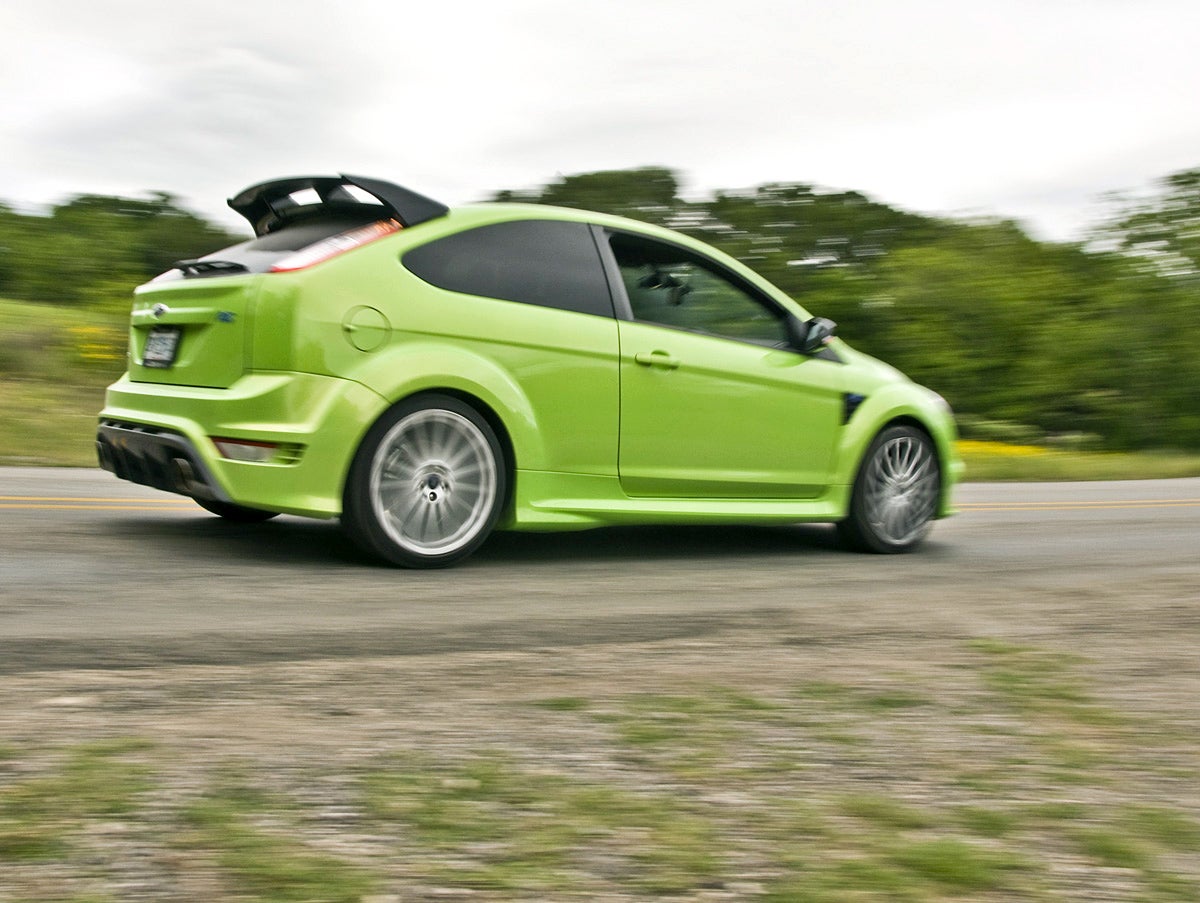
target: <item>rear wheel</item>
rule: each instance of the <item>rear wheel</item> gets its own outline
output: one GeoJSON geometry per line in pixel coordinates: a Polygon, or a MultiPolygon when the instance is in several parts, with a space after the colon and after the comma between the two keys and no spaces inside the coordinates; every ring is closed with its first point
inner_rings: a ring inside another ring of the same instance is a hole
{"type": "Polygon", "coordinates": [[[392,409],[368,432],[351,465],[344,496],[343,526],[355,541],[392,563],[410,567],[439,567],[455,563],[475,551],[489,535],[499,516],[505,493],[505,472],[500,444],[488,423],[472,407],[450,396],[432,394],[414,397],[392,409]]]}
{"type": "Polygon", "coordinates": [[[940,489],[940,471],[934,445],[925,433],[911,426],[897,425],[884,430],[873,441],[864,458],[854,485],[849,516],[837,526],[845,544],[861,550],[882,553],[906,552],[914,548],[928,535],[937,511],[940,489]]]}
{"type": "Polygon", "coordinates": [[[277,516],[278,512],[269,511],[241,506],[216,500],[194,498],[195,502],[204,509],[227,520],[237,523],[256,523],[263,522],[277,516]]]}

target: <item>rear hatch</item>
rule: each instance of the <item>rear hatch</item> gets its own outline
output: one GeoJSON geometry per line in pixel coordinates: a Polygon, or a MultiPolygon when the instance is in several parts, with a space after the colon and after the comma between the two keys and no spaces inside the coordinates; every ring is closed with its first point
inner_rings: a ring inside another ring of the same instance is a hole
{"type": "Polygon", "coordinates": [[[184,279],[167,283],[151,283],[138,289],[131,318],[129,375],[132,381],[219,388],[230,387],[244,373],[250,337],[250,322],[257,277],[244,276],[234,278],[184,279]]]}
{"type": "Polygon", "coordinates": [[[250,187],[229,201],[230,206],[250,222],[256,237],[199,259],[179,261],[172,269],[137,289],[131,318],[129,375],[132,381],[214,388],[229,388],[249,368],[255,301],[268,273],[300,270],[397,230],[447,213],[446,206],[393,184],[360,176],[282,178],[250,187]]]}

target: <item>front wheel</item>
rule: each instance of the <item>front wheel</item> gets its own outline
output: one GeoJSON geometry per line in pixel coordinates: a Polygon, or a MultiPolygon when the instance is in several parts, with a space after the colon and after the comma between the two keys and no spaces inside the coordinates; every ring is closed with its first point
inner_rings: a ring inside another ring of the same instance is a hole
{"type": "Polygon", "coordinates": [[[907,552],[920,544],[930,531],[937,509],[940,493],[940,471],[937,456],[931,440],[924,432],[911,426],[897,425],[886,429],[877,436],[868,449],[854,484],[849,516],[838,525],[839,534],[847,545],[860,550],[881,553],[907,552]]]}
{"type": "Polygon", "coordinates": [[[414,397],[392,409],[367,433],[350,469],[343,500],[343,526],[356,542],[392,563],[410,567],[439,567],[455,563],[475,551],[486,539],[498,519],[505,494],[506,479],[501,448],[492,428],[472,407],[452,397],[432,394],[414,397]]]}

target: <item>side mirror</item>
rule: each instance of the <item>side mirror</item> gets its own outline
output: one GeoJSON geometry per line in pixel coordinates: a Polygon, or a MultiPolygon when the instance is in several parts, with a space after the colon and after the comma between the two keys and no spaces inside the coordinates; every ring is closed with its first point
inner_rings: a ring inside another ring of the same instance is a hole
{"type": "Polygon", "coordinates": [[[807,321],[801,321],[796,317],[789,315],[787,323],[789,340],[792,347],[801,353],[808,355],[816,354],[823,349],[836,334],[837,330],[836,323],[826,318],[815,317],[807,321]]]}

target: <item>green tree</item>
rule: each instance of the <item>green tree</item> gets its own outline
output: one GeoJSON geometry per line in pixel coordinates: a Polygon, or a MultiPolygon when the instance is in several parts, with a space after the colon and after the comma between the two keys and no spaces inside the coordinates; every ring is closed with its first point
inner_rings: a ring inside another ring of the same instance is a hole
{"type": "Polygon", "coordinates": [[[1100,228],[1098,237],[1130,257],[1148,264],[1160,274],[1170,277],[1197,277],[1200,273],[1200,168],[1173,173],[1160,180],[1157,192],[1149,198],[1127,204],[1114,221],[1100,228]]]}
{"type": "Polygon", "coordinates": [[[677,198],[678,181],[674,172],[663,167],[644,167],[635,169],[603,171],[566,176],[542,188],[524,191],[500,191],[493,194],[492,200],[546,204],[614,214],[660,224],[669,223],[683,203],[677,198]]]}
{"type": "Polygon", "coordinates": [[[56,207],[48,215],[22,214],[0,206],[0,294],[17,299],[58,303],[127,305],[132,288],[170,267],[175,260],[199,256],[235,242],[238,238],[179,207],[172,195],[157,193],[146,199],[81,194],[56,207]]]}
{"type": "Polygon", "coordinates": [[[1135,444],[1143,431],[1152,443],[1200,447],[1200,363],[1195,350],[1200,347],[1200,169],[1189,169],[1159,179],[1155,194],[1126,204],[1097,232],[1098,244],[1114,249],[1124,260],[1116,292],[1125,298],[1119,332],[1113,335],[1123,361],[1122,373],[1137,390],[1113,431],[1127,444],[1135,444]]]}

